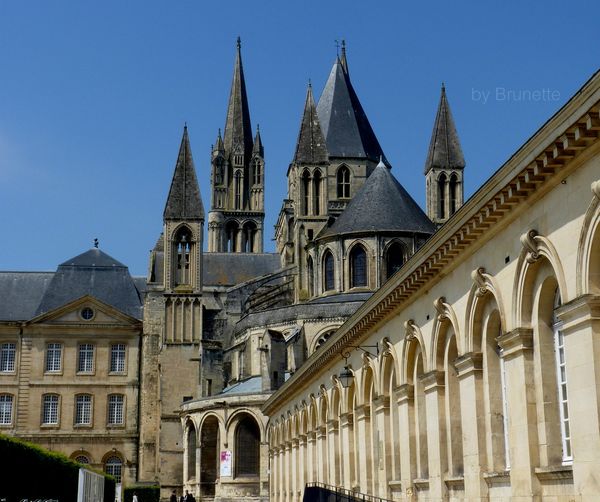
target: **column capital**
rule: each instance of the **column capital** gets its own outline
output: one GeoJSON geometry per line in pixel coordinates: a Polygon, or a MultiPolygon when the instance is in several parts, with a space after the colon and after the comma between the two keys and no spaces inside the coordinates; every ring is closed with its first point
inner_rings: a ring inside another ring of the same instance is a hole
{"type": "Polygon", "coordinates": [[[423,384],[425,392],[430,392],[438,389],[438,387],[444,387],[445,377],[444,372],[436,370],[429,371],[431,372],[426,373],[420,377],[423,384]]]}
{"type": "Polygon", "coordinates": [[[481,372],[483,367],[482,360],[483,362],[483,357],[482,353],[478,352],[469,352],[457,358],[454,362],[454,366],[457,371],[458,377],[459,379],[465,377],[466,377],[478,372],[481,372]]]}
{"type": "Polygon", "coordinates": [[[370,407],[367,403],[362,405],[355,408],[355,415],[356,421],[359,421],[364,420],[370,416],[370,407]]]}
{"type": "Polygon", "coordinates": [[[561,330],[566,335],[593,321],[600,322],[600,295],[585,294],[559,307],[556,311],[556,315],[563,324],[561,330]]]}
{"type": "Polygon", "coordinates": [[[503,350],[503,357],[507,359],[520,355],[525,352],[533,350],[533,332],[532,328],[519,327],[507,333],[503,334],[496,338],[499,345],[503,350]]]}
{"type": "Polygon", "coordinates": [[[397,398],[397,404],[401,404],[405,402],[410,401],[414,398],[414,385],[406,383],[397,387],[395,390],[397,398]]]}
{"type": "Polygon", "coordinates": [[[337,419],[332,419],[327,422],[327,430],[330,431],[336,431],[338,428],[339,424],[339,420],[337,419]]]}
{"type": "Polygon", "coordinates": [[[373,402],[374,411],[375,413],[380,412],[384,410],[389,409],[390,404],[390,400],[389,396],[383,395],[381,395],[376,398],[373,402]]]}
{"type": "Polygon", "coordinates": [[[352,424],[353,422],[353,414],[349,413],[343,413],[340,417],[340,425],[341,427],[345,427],[352,424]]]}

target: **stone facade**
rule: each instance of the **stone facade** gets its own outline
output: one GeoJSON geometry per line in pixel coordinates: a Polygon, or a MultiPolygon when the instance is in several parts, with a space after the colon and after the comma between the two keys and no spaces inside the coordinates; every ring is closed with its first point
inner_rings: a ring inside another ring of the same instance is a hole
{"type": "Polygon", "coordinates": [[[348,320],[266,403],[262,411],[269,416],[270,494],[274,501],[300,501],[306,482],[319,482],[395,500],[511,500],[594,501],[599,499],[600,445],[598,358],[600,271],[600,77],[598,73],[512,157],[509,161],[426,242],[423,247],[348,320]],[[379,352],[352,350],[358,346],[379,346],[379,352]]]}

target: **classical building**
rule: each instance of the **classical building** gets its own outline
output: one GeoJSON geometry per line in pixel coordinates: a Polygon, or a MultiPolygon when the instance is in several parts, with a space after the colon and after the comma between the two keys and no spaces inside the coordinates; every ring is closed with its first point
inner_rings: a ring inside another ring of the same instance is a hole
{"type": "MultiPolygon", "coordinates": [[[[270,496],[273,501],[301,501],[307,483],[319,483],[394,500],[510,500],[595,501],[600,499],[600,378],[600,72],[596,74],[549,120],[462,206],[462,182],[464,162],[443,90],[426,167],[429,216],[442,226],[266,401],[261,411],[269,417],[270,496]]],[[[330,228],[334,231],[351,209],[352,203],[330,228]]]]}

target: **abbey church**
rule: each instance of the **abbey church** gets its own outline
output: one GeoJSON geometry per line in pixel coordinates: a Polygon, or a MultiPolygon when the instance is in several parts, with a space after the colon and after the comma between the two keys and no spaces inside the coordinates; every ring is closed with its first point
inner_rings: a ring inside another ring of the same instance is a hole
{"type": "Polygon", "coordinates": [[[600,129],[600,76],[598,72],[465,203],[462,185],[466,162],[443,85],[428,152],[423,152],[426,209],[422,209],[394,176],[393,159],[387,158],[353,87],[344,44],[317,102],[309,84],[287,175],[287,197],[282,202],[275,229],[276,253],[264,253],[265,177],[270,171],[260,131],[252,126],[239,38],[224,129],[219,129],[209,157],[211,180],[198,180],[187,126],[183,133],[146,277],[131,276],[126,266],[97,246],[66,260],[53,272],[0,272],[0,432],[31,441],[114,475],[123,486],[159,484],[163,499],[187,489],[199,500],[301,501],[332,494],[371,495],[386,500],[598,500],[600,489],[600,129]],[[211,201],[202,201],[198,184],[211,183],[211,201]]]}

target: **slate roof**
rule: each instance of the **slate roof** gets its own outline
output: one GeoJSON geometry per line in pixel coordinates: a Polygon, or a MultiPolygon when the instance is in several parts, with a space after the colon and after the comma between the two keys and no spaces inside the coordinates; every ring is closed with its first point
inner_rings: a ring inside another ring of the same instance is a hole
{"type": "Polygon", "coordinates": [[[185,126],[173,177],[163,215],[164,220],[204,220],[204,210],[193,161],[187,128],[187,126],[185,126]]]}
{"type": "Polygon", "coordinates": [[[376,162],[380,157],[385,158],[382,150],[350,81],[349,75],[338,57],[334,64],[329,77],[317,106],[317,112],[323,134],[325,138],[329,157],[368,158],[376,162]]]}
{"type": "Polygon", "coordinates": [[[89,295],[115,308],[120,311],[138,319],[142,319],[142,301],[139,293],[127,267],[99,249],[94,248],[59,265],[43,294],[35,313],[37,315],[50,311],[84,296],[89,295]]]}
{"type": "Polygon", "coordinates": [[[425,175],[434,167],[446,169],[461,169],[465,167],[465,162],[459,139],[446,95],[445,87],[442,85],[441,95],[436,117],[424,170],[425,175]]]}
{"type": "Polygon", "coordinates": [[[54,276],[54,272],[0,272],[0,320],[5,321],[24,321],[34,317],[38,306],[49,284],[54,276]]]}
{"type": "Polygon", "coordinates": [[[367,179],[343,212],[330,227],[325,227],[317,237],[320,238],[336,234],[395,231],[427,233],[432,234],[436,228],[423,211],[381,161],[373,172],[367,179]]]}
{"type": "Polygon", "coordinates": [[[237,43],[237,48],[232,85],[229,100],[223,140],[225,149],[228,155],[234,151],[236,146],[242,148],[242,151],[249,159],[251,154],[253,142],[249,110],[241,54],[241,41],[238,36],[237,43]]]}
{"type": "Polygon", "coordinates": [[[328,156],[325,139],[321,129],[312,90],[312,86],[309,84],[307,92],[301,124],[294,157],[294,162],[300,164],[319,164],[328,162],[328,156]]]}
{"type": "Polygon", "coordinates": [[[281,268],[280,259],[279,255],[275,253],[203,253],[203,281],[205,286],[232,286],[275,272],[281,268]]]}
{"type": "Polygon", "coordinates": [[[221,394],[229,395],[246,394],[253,394],[262,393],[262,376],[255,376],[247,379],[243,381],[235,383],[229,386],[222,390],[221,394]]]}

